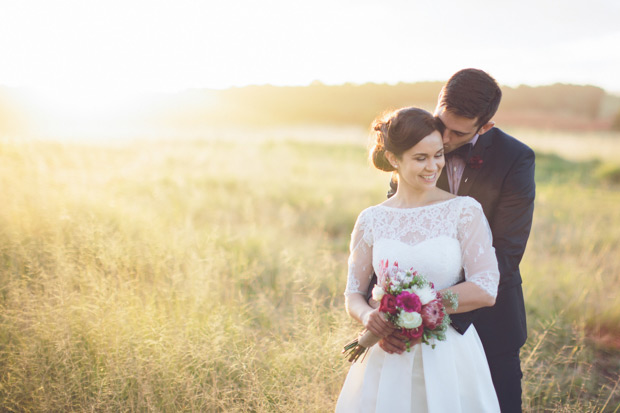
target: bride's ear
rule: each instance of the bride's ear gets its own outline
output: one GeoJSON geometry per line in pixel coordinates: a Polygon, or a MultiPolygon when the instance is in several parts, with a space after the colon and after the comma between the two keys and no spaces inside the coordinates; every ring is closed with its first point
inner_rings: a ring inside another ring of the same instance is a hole
{"type": "Polygon", "coordinates": [[[390,164],[396,169],[398,168],[398,158],[391,152],[386,150],[384,154],[385,157],[390,164]]]}

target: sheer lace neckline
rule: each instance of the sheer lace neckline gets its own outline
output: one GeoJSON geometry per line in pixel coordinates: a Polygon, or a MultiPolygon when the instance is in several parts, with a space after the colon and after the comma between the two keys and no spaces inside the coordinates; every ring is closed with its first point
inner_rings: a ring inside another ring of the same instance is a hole
{"type": "Polygon", "coordinates": [[[411,210],[427,208],[440,205],[446,204],[456,199],[458,199],[459,198],[455,196],[455,197],[445,200],[426,205],[419,206],[415,207],[410,207],[404,208],[388,206],[383,204],[379,204],[375,206],[380,207],[392,210],[410,211],[411,210]]]}

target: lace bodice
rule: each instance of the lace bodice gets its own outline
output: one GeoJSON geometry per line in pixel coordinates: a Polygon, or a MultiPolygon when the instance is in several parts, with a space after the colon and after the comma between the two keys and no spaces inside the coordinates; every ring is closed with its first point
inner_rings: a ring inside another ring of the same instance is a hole
{"type": "Polygon", "coordinates": [[[446,201],[422,207],[403,209],[379,205],[370,207],[361,212],[354,227],[351,238],[347,283],[345,295],[357,293],[365,295],[374,270],[378,270],[381,260],[387,259],[391,263],[397,261],[401,269],[411,268],[434,283],[437,289],[442,289],[455,284],[463,278],[476,284],[490,295],[496,297],[499,278],[499,273],[490,228],[479,203],[470,197],[456,197],[446,201]]]}

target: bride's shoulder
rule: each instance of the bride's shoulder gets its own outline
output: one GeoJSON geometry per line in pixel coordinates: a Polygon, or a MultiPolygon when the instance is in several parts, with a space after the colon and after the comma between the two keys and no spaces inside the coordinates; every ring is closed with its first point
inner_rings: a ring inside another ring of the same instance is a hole
{"type": "Polygon", "coordinates": [[[482,211],[482,206],[478,201],[473,198],[469,196],[456,196],[453,203],[457,206],[458,209],[463,210],[477,210],[482,211]]]}
{"type": "Polygon", "coordinates": [[[378,205],[374,205],[366,208],[361,211],[358,215],[357,220],[360,221],[366,221],[370,220],[372,216],[376,214],[378,209],[378,205]]]}

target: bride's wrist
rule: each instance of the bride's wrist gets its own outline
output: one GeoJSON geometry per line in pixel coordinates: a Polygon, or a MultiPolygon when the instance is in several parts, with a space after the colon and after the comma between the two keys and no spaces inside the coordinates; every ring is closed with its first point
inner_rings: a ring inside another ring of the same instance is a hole
{"type": "Polygon", "coordinates": [[[364,327],[366,327],[369,321],[369,320],[371,313],[375,310],[371,307],[368,307],[362,311],[360,315],[360,319],[361,323],[364,327]]]}

